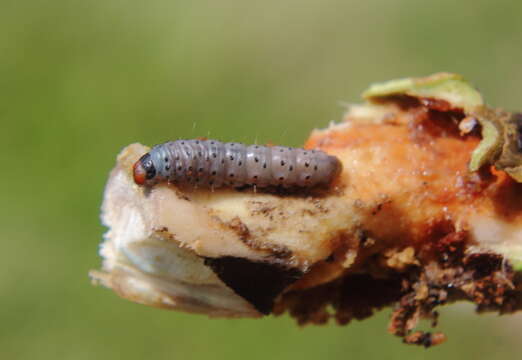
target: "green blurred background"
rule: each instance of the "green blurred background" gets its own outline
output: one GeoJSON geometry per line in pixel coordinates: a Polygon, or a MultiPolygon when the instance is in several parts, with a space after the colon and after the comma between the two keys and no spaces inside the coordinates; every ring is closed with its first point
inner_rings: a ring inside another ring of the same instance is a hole
{"type": "Polygon", "coordinates": [[[0,0],[0,145],[1,149],[0,208],[0,359],[293,359],[374,359],[437,359],[516,358],[522,317],[474,316],[471,306],[454,306],[443,310],[439,329],[448,333],[449,343],[429,350],[402,345],[400,340],[386,333],[389,310],[371,319],[344,327],[333,325],[299,329],[288,316],[258,320],[217,320],[154,309],[124,301],[104,288],[91,286],[86,272],[100,266],[97,247],[105,230],[100,224],[99,211],[104,183],[120,149],[131,142],[154,144],[173,138],[207,136],[223,140],[300,145],[311,129],[340,119],[346,103],[359,102],[359,94],[369,83],[398,77],[424,75],[439,71],[459,72],[478,86],[490,104],[510,109],[522,108],[520,89],[522,82],[521,1],[324,1],[297,0],[263,1],[98,1],[70,0],[42,1],[0,0]]]}

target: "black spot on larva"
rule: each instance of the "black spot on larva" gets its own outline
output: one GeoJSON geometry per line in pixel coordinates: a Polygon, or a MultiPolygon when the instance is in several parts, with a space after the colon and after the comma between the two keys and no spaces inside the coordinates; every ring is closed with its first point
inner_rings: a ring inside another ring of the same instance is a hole
{"type": "Polygon", "coordinates": [[[151,168],[157,169],[157,172],[151,172],[146,175],[148,179],[157,179],[153,184],[162,181],[169,181],[180,185],[200,182],[200,186],[208,186],[214,188],[216,182],[205,180],[209,177],[216,179],[226,178],[231,180],[223,182],[219,181],[218,186],[236,186],[255,185],[259,187],[273,186],[294,187],[311,187],[322,184],[327,186],[333,179],[334,174],[339,174],[340,162],[320,151],[305,151],[301,149],[274,147],[265,147],[257,145],[248,147],[240,143],[224,143],[214,140],[205,141],[197,140],[179,140],[155,146],[143,159],[148,159],[151,168]],[[203,158],[203,154],[207,165],[194,165],[195,157],[203,158]],[[305,169],[313,166],[314,170],[313,176],[308,172],[302,173],[305,169]],[[278,166],[277,175],[273,173],[275,164],[278,166]],[[298,164],[304,164],[304,167],[295,167],[294,161],[298,164]],[[234,152],[229,151],[233,146],[234,152]],[[259,179],[263,180],[258,184],[259,179]]]}

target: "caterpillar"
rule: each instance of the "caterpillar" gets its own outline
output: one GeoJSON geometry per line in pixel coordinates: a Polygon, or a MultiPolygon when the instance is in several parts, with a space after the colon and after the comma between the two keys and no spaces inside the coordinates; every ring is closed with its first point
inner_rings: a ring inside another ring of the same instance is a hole
{"type": "Polygon", "coordinates": [[[278,146],[245,145],[241,143],[229,142],[225,143],[215,140],[176,140],[157,145],[139,159],[133,166],[133,176],[136,184],[150,186],[158,183],[165,182],[180,185],[192,185],[205,188],[236,187],[251,185],[258,187],[281,186],[286,188],[297,187],[308,188],[320,185],[328,185],[340,173],[342,166],[338,159],[321,151],[278,146]]]}

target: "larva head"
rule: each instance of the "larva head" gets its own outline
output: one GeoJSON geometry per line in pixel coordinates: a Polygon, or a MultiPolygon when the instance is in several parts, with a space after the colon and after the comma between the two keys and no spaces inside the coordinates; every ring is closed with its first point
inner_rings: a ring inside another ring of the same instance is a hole
{"type": "Polygon", "coordinates": [[[133,166],[133,174],[134,180],[136,184],[141,185],[152,182],[156,175],[156,169],[149,153],[147,153],[140,158],[133,166]]]}

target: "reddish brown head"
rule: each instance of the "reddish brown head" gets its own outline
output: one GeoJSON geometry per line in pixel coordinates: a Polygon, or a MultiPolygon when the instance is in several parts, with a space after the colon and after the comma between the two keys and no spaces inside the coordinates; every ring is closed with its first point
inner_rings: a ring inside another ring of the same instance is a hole
{"type": "Polygon", "coordinates": [[[135,183],[139,185],[143,185],[154,178],[156,175],[156,170],[152,161],[151,157],[149,153],[147,153],[140,158],[133,166],[133,175],[135,183]]]}

